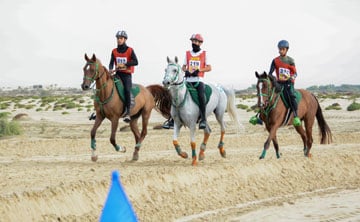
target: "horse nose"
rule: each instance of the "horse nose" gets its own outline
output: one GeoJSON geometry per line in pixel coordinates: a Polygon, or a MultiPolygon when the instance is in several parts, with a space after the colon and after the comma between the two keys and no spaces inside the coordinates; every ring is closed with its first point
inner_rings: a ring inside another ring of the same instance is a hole
{"type": "Polygon", "coordinates": [[[83,90],[88,90],[89,88],[89,86],[85,84],[82,84],[81,86],[83,90]]]}
{"type": "Polygon", "coordinates": [[[163,82],[162,82],[164,86],[166,86],[170,84],[171,83],[167,80],[163,80],[163,82]]]}

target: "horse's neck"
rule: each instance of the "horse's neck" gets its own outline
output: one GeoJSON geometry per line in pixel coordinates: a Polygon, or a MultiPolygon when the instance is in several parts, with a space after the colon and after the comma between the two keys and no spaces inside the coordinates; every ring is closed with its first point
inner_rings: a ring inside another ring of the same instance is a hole
{"type": "Polygon", "coordinates": [[[97,95],[99,96],[100,100],[104,100],[108,98],[111,95],[113,86],[113,82],[112,78],[108,78],[108,73],[106,69],[102,66],[101,67],[99,70],[99,78],[96,82],[96,87],[97,95]]]}
{"type": "Polygon", "coordinates": [[[170,88],[170,93],[172,97],[172,103],[175,105],[179,105],[184,102],[185,98],[187,95],[187,89],[184,81],[182,84],[178,85],[174,85],[174,86],[170,88]]]}

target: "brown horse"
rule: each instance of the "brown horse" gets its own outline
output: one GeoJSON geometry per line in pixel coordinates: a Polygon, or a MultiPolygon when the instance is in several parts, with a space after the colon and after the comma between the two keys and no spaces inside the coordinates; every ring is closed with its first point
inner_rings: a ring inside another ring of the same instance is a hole
{"type": "MultiPolygon", "coordinates": [[[[265,142],[263,151],[259,159],[265,158],[266,152],[270,146],[270,142],[272,141],[275,149],[277,158],[280,158],[279,147],[276,134],[279,127],[292,123],[293,115],[287,115],[287,111],[288,111],[280,97],[281,88],[276,81],[275,77],[269,75],[265,72],[261,75],[256,72],[254,73],[258,79],[256,87],[257,87],[258,105],[261,120],[264,122],[269,135],[265,142]]],[[[311,157],[310,151],[313,143],[312,128],[316,117],[319,126],[321,139],[320,144],[332,143],[332,136],[331,131],[325,120],[320,106],[316,97],[308,91],[301,89],[297,90],[301,93],[302,97],[298,105],[298,115],[304,124],[305,126],[305,130],[301,125],[294,128],[300,134],[303,141],[304,147],[303,151],[306,157],[311,157]]]]}
{"type": "MultiPolygon", "coordinates": [[[[95,152],[96,150],[96,142],[95,138],[97,129],[105,118],[109,119],[111,123],[111,132],[110,141],[116,151],[125,152],[126,148],[117,144],[115,138],[119,120],[124,110],[124,104],[117,91],[113,77],[109,74],[108,70],[104,67],[94,54],[90,60],[86,54],[85,55],[86,64],[83,69],[84,73],[83,82],[81,86],[83,90],[89,90],[94,80],[96,88],[94,91],[94,105],[96,112],[96,117],[95,122],[91,131],[91,142],[92,154],[91,158],[94,162],[98,158],[95,152]]],[[[145,87],[138,84],[133,84],[140,88],[139,94],[134,98],[135,104],[130,111],[131,120],[129,124],[135,138],[135,150],[132,158],[134,161],[138,160],[141,144],[147,133],[147,127],[151,112],[154,107],[166,118],[170,117],[171,98],[169,92],[160,85],[152,85],[145,87]],[[142,119],[142,129],[140,134],[138,124],[138,119],[141,115],[142,119]]]]}

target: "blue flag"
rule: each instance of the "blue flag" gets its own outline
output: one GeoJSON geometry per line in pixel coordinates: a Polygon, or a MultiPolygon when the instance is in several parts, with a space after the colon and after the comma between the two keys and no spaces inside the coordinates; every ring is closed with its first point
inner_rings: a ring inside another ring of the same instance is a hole
{"type": "Polygon", "coordinates": [[[136,222],[138,221],[137,217],[127,196],[120,181],[119,172],[113,170],[112,175],[112,180],[110,189],[108,194],[107,199],[104,205],[102,213],[100,220],[102,222],[136,222]]]}

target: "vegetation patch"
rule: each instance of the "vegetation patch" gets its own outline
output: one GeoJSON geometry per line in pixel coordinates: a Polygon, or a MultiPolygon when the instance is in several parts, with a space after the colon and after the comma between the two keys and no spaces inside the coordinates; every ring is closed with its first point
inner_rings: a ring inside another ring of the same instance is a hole
{"type": "Polygon", "coordinates": [[[247,110],[248,108],[248,106],[243,104],[239,104],[235,106],[239,109],[247,110]]]}
{"type": "Polygon", "coordinates": [[[350,111],[360,110],[360,103],[356,103],[355,101],[347,107],[347,110],[350,111]]]}
{"type": "Polygon", "coordinates": [[[20,124],[19,125],[18,121],[12,120],[13,121],[8,121],[9,113],[5,112],[1,113],[0,114],[0,138],[6,136],[19,135],[23,132],[22,131],[20,124]]]}
{"type": "Polygon", "coordinates": [[[333,104],[325,108],[325,110],[341,110],[342,109],[339,103],[333,103],[333,104]]]}

